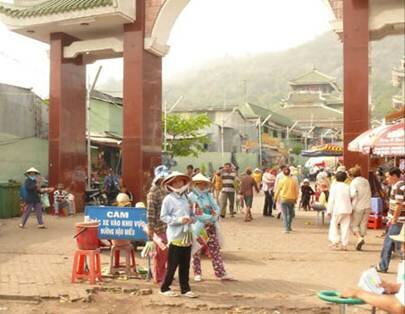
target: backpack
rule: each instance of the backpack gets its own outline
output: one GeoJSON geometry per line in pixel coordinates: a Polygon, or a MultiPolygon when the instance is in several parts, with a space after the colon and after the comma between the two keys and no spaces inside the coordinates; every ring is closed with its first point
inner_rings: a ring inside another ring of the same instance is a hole
{"type": "Polygon", "coordinates": [[[26,201],[28,196],[28,192],[26,188],[25,184],[22,184],[19,191],[20,198],[25,201],[26,201]]]}

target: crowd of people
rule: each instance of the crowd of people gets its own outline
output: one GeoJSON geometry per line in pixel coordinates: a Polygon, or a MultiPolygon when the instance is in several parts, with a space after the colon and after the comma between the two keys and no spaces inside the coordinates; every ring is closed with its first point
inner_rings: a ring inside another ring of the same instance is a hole
{"type": "MultiPolygon", "coordinates": [[[[165,296],[174,297],[179,295],[171,290],[175,271],[179,268],[179,282],[182,296],[193,298],[198,296],[190,290],[189,275],[191,265],[195,281],[203,281],[200,255],[205,254],[211,259],[215,276],[221,280],[235,280],[226,272],[221,253],[222,242],[221,223],[229,215],[231,219],[238,212],[244,213],[244,222],[251,222],[254,218],[252,212],[253,200],[262,190],[264,194],[263,216],[282,218],[283,232],[287,234],[293,232],[293,223],[297,208],[306,211],[312,210],[326,213],[330,220],[328,237],[331,249],[347,250],[350,236],[356,237],[355,249],[361,251],[366,242],[367,226],[371,208],[372,191],[369,180],[362,175],[360,167],[356,166],[347,171],[344,166],[340,166],[333,172],[321,168],[312,183],[308,178],[301,178],[296,168],[285,165],[275,168],[256,169],[246,168],[243,172],[230,163],[226,163],[209,178],[189,164],[184,174],[176,171],[170,172],[166,165],[155,168],[153,181],[147,196],[147,206],[148,234],[149,240],[159,244],[153,257],[153,265],[152,270],[154,281],[160,285],[160,293],[165,296]]],[[[405,204],[404,198],[405,188],[403,174],[399,168],[392,167],[385,173],[377,176],[384,185],[389,206],[387,226],[379,261],[375,267],[378,272],[387,272],[393,251],[400,251],[400,242],[404,242],[405,204]]],[[[75,213],[73,197],[64,188],[63,184],[58,184],[56,189],[42,187],[40,174],[34,167],[26,171],[26,179],[23,190],[25,205],[20,228],[24,227],[32,210],[36,213],[39,228],[45,228],[43,221],[40,193],[53,193],[55,215],[64,207],[71,214],[75,213]]],[[[130,206],[133,202],[132,196],[120,182],[119,178],[110,170],[104,181],[104,187],[110,204],[118,201],[119,206],[130,206]]],[[[360,290],[347,290],[344,295],[361,297],[377,304],[384,301],[360,290]]],[[[398,293],[403,289],[403,280],[400,285],[386,284],[387,292],[398,293]]]]}

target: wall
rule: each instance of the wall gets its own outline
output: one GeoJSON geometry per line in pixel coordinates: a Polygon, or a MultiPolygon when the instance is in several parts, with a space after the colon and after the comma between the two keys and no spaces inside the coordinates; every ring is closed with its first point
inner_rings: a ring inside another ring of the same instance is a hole
{"type": "Polygon", "coordinates": [[[43,176],[46,176],[48,171],[48,141],[43,139],[33,138],[21,139],[13,136],[0,133],[0,149],[1,153],[0,164],[0,181],[7,181],[10,179],[20,181],[24,180],[24,173],[29,167],[34,167],[40,171],[43,176]]]}
{"type": "Polygon", "coordinates": [[[91,99],[91,108],[90,123],[92,132],[100,132],[108,131],[116,133],[122,136],[122,116],[123,118],[122,106],[120,106],[106,102],[95,99],[91,99]]]}
{"type": "Polygon", "coordinates": [[[42,100],[28,89],[5,84],[0,84],[0,133],[8,133],[20,137],[37,137],[46,138],[48,130],[48,107],[42,103],[42,100]]]}

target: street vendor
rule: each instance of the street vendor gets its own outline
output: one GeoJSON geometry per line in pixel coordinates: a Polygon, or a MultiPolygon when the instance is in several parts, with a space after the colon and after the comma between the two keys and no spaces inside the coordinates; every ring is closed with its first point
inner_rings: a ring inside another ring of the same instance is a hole
{"type": "Polygon", "coordinates": [[[195,222],[195,216],[190,205],[189,199],[186,194],[189,188],[191,181],[191,177],[176,171],[166,177],[162,182],[163,186],[169,194],[163,200],[160,219],[167,224],[167,230],[166,232],[169,244],[168,255],[168,262],[166,275],[160,290],[161,295],[171,297],[175,297],[179,295],[170,289],[177,268],[179,268],[179,279],[181,291],[181,295],[185,297],[195,298],[196,296],[191,290],[189,283],[189,272],[192,246],[193,240],[191,224],[195,222]]]}
{"type": "MultiPolygon", "coordinates": [[[[210,192],[211,181],[202,174],[198,174],[192,178],[193,186],[192,192],[188,196],[192,203],[197,222],[193,226],[193,230],[194,236],[198,237],[204,229],[208,237],[207,245],[212,261],[213,268],[216,277],[222,280],[228,280],[233,279],[228,275],[226,273],[220,251],[219,235],[220,231],[218,219],[220,213],[220,209],[210,192]]],[[[199,250],[192,256],[193,260],[192,264],[195,276],[194,281],[202,281],[201,258],[201,250],[199,250]]]]}
{"type": "MultiPolygon", "coordinates": [[[[162,165],[155,168],[154,173],[154,178],[150,189],[147,195],[147,208],[148,232],[149,240],[160,239],[163,244],[167,244],[166,230],[167,226],[160,218],[161,209],[163,200],[167,193],[165,191],[161,185],[161,183],[168,174],[168,167],[162,165]]],[[[155,282],[159,284],[163,282],[166,273],[168,252],[167,248],[157,245],[155,255],[153,256],[152,267],[152,273],[155,282]]]]}

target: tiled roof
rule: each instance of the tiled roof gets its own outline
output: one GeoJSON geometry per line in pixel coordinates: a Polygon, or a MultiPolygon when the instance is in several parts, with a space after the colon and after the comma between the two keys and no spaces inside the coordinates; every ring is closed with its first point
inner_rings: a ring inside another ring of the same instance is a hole
{"type": "Polygon", "coordinates": [[[312,92],[290,92],[288,97],[286,101],[290,104],[299,104],[304,103],[302,104],[312,103],[310,104],[317,103],[323,103],[323,101],[321,98],[321,94],[317,92],[316,93],[312,92]]]}
{"type": "Polygon", "coordinates": [[[322,84],[326,84],[330,83],[335,82],[335,78],[327,75],[320,72],[314,68],[309,72],[304,74],[290,81],[290,85],[303,85],[322,84]]]}
{"type": "Polygon", "coordinates": [[[269,119],[270,121],[279,125],[286,126],[290,126],[294,124],[294,122],[292,121],[287,117],[283,115],[263,107],[249,103],[246,103],[239,106],[238,109],[243,117],[246,119],[257,119],[260,117],[261,119],[265,119],[271,114],[270,118],[269,119]]]}
{"type": "Polygon", "coordinates": [[[96,8],[101,7],[109,6],[113,5],[113,0],[50,0],[28,7],[24,7],[24,8],[12,6],[8,4],[2,3],[0,1],[0,14],[3,14],[13,18],[28,18],[58,14],[69,12],[96,8]]]}
{"type": "Polygon", "coordinates": [[[343,122],[343,112],[335,109],[330,108],[324,105],[311,105],[291,106],[287,106],[280,108],[277,112],[285,116],[294,121],[309,121],[313,120],[315,126],[318,125],[317,121],[322,121],[323,123],[332,122],[343,122]]]}

